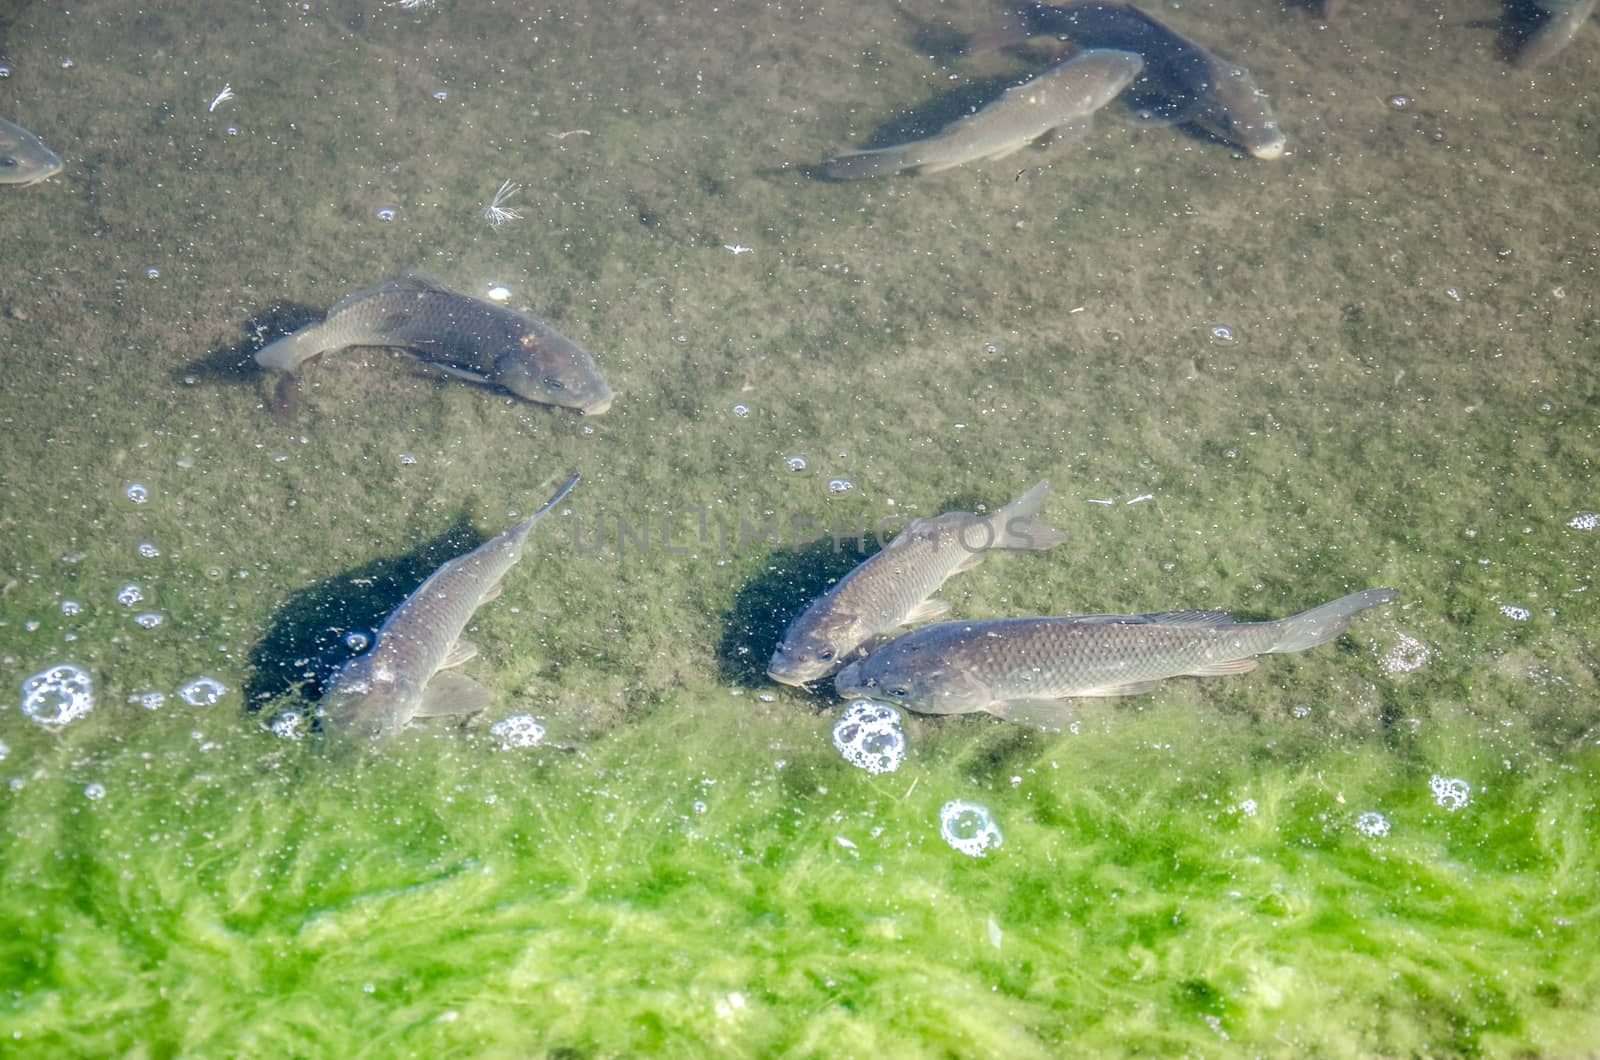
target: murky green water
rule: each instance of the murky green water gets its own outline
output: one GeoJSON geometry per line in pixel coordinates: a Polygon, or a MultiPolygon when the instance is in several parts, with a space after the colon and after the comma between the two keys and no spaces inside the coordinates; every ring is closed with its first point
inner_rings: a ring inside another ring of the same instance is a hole
{"type": "Polygon", "coordinates": [[[1038,66],[1010,53],[955,56],[950,44],[990,23],[985,4],[742,4],[546,9],[468,0],[415,12],[371,2],[143,7],[93,1],[22,7],[0,20],[0,113],[37,132],[67,163],[48,185],[0,189],[0,413],[8,441],[0,471],[0,742],[0,1034],[6,1055],[1065,1055],[1572,1055],[1599,1038],[1596,605],[1597,308],[1596,26],[1546,69],[1516,72],[1494,56],[1497,3],[1356,9],[1335,23],[1238,0],[1161,8],[1162,17],[1249,65],[1276,105],[1293,154],[1270,164],[1112,110],[1086,139],[930,177],[837,185],[805,169],[1038,66]],[[837,702],[768,684],[760,674],[782,622],[856,558],[802,538],[1007,499],[1047,475],[1066,544],[1047,554],[998,557],[946,586],[958,617],[1222,607],[1252,618],[1278,617],[1370,585],[1401,591],[1331,647],[1267,659],[1256,673],[1086,705],[1075,731],[1046,735],[984,718],[907,719],[905,763],[875,777],[844,762],[829,738],[837,702]],[[466,726],[419,725],[379,757],[330,757],[267,726],[304,702],[297,687],[441,562],[528,513],[570,469],[585,477],[472,628],[495,707],[466,726]],[[308,371],[297,417],[277,420],[249,353],[348,292],[412,266],[476,294],[494,284],[593,351],[619,399],[592,419],[425,377],[386,353],[333,355],[308,371]],[[90,675],[94,710],[65,726],[41,727],[16,709],[28,676],[67,663],[90,675]],[[987,806],[1005,839],[982,858],[962,856],[939,837],[939,808],[957,798],[987,806]],[[489,725],[516,712],[540,717],[546,745],[502,751],[489,725]],[[506,179],[522,217],[491,229],[479,212],[506,179]],[[207,707],[176,695],[200,675],[227,688],[207,707]]]}

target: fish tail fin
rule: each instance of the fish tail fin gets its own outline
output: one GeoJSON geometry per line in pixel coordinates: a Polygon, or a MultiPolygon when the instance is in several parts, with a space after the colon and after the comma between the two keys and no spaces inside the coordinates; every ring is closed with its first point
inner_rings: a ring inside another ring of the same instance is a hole
{"type": "Polygon", "coordinates": [[[1278,653],[1301,651],[1329,641],[1340,635],[1359,612],[1395,600],[1398,594],[1394,589],[1378,588],[1351,594],[1279,621],[1281,636],[1268,651],[1278,653]]]}
{"type": "Polygon", "coordinates": [[[1049,494],[1049,480],[1045,479],[1039,482],[1024,494],[1002,508],[991,517],[994,528],[994,548],[1021,550],[1045,550],[1062,543],[1066,538],[1066,534],[1039,521],[1037,516],[1049,494]]]}
{"type": "Polygon", "coordinates": [[[829,178],[835,180],[857,180],[892,175],[905,167],[906,152],[902,145],[884,148],[847,151],[836,156],[823,166],[823,173],[829,178]]]}
{"type": "Polygon", "coordinates": [[[281,371],[293,371],[306,361],[325,351],[325,347],[321,341],[319,325],[311,325],[276,339],[256,352],[254,358],[257,364],[266,369],[281,371]]]}

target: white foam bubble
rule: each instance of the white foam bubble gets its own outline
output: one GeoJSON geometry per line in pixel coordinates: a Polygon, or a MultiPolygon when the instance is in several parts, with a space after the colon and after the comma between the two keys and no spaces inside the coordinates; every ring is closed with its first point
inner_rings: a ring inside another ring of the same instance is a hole
{"type": "Polygon", "coordinates": [[[1003,839],[1001,832],[987,808],[979,804],[962,800],[951,800],[942,807],[940,813],[940,834],[952,848],[968,856],[982,857],[990,850],[1000,847],[1003,839]]]}
{"type": "Polygon", "coordinates": [[[28,677],[21,685],[23,696],[21,711],[40,725],[61,726],[87,714],[94,707],[91,677],[85,670],[70,664],[59,664],[28,677]]]}
{"type": "Polygon", "coordinates": [[[1429,785],[1436,804],[1452,812],[1464,808],[1470,800],[1471,787],[1465,780],[1457,778],[1447,778],[1437,773],[1430,777],[1429,785]]]}
{"type": "Polygon", "coordinates": [[[1355,828],[1364,835],[1373,838],[1381,838],[1388,835],[1391,829],[1390,821],[1382,814],[1376,811],[1365,811],[1358,816],[1355,823],[1355,828]]]}
{"type": "Polygon", "coordinates": [[[226,691],[226,686],[217,679],[207,676],[200,676],[183,685],[178,691],[178,696],[191,706],[210,706],[219,701],[226,691]]]}
{"type": "Polygon", "coordinates": [[[513,714],[490,725],[490,732],[499,742],[498,750],[508,750],[538,746],[544,740],[545,730],[531,714],[513,714]]]}
{"type": "Polygon", "coordinates": [[[833,741],[836,748],[848,762],[873,774],[891,772],[897,769],[905,757],[907,741],[900,728],[901,716],[895,708],[866,699],[853,700],[833,728],[833,741]]]}
{"type": "Polygon", "coordinates": [[[298,741],[304,738],[308,731],[307,718],[302,712],[294,710],[285,710],[273,716],[268,723],[268,730],[278,738],[298,741]]]}

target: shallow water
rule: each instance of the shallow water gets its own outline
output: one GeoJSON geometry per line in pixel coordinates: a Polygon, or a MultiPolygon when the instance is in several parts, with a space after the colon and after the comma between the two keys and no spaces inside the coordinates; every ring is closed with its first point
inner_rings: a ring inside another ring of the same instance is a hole
{"type": "Polygon", "coordinates": [[[833,151],[931,129],[1049,58],[953,49],[992,22],[985,4],[596,5],[589,14],[465,0],[413,11],[374,3],[28,7],[0,22],[0,112],[40,135],[67,163],[46,185],[0,188],[0,332],[8,458],[0,466],[0,672],[18,708],[29,677],[68,664],[89,675],[93,710],[59,727],[0,709],[0,1028],[9,1054],[775,1054],[1572,1054],[1600,1037],[1597,911],[1596,457],[1597,25],[1532,74],[1496,57],[1497,3],[1349,9],[1338,22],[1239,0],[1161,7],[1162,18],[1249,66],[1276,106],[1292,154],[1273,163],[1111,109],[1088,137],[931,177],[835,184],[809,175],[833,151]],[[899,767],[869,775],[834,749],[835,699],[769,684],[760,675],[782,622],[851,563],[861,527],[1008,500],[1045,475],[1068,543],[1046,554],[996,557],[944,590],[959,616],[1216,608],[1275,618],[1367,586],[1394,585],[1401,601],[1361,617],[1335,646],[1267,659],[1256,673],[1085,705],[1076,730],[1048,736],[986,718],[906,719],[899,767]],[[480,295],[493,285],[591,350],[619,398],[591,419],[418,375],[397,355],[350,351],[309,368],[296,417],[276,419],[253,350],[353,290],[413,266],[480,295]],[[585,475],[471,628],[495,707],[465,726],[420,724],[380,756],[322,755],[284,716],[433,567],[526,515],[573,468],[585,475]],[[940,837],[940,809],[955,799],[985,806],[1004,841],[972,858],[940,837]],[[492,228],[480,212],[507,179],[521,216],[492,228]],[[493,723],[532,715],[544,741],[512,747],[493,723]]]}

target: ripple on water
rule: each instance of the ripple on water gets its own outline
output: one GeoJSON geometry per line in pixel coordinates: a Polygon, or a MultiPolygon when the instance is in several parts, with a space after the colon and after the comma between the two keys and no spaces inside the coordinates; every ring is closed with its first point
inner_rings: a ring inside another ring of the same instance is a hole
{"type": "Polygon", "coordinates": [[[93,707],[93,691],[90,676],[85,670],[70,664],[59,664],[31,676],[22,682],[22,712],[37,723],[49,726],[62,726],[88,713],[93,707]]]}
{"type": "Polygon", "coordinates": [[[999,847],[1002,842],[1002,834],[987,808],[979,804],[962,800],[951,800],[942,807],[940,813],[940,834],[953,849],[969,856],[982,857],[991,849],[999,847]]]}

